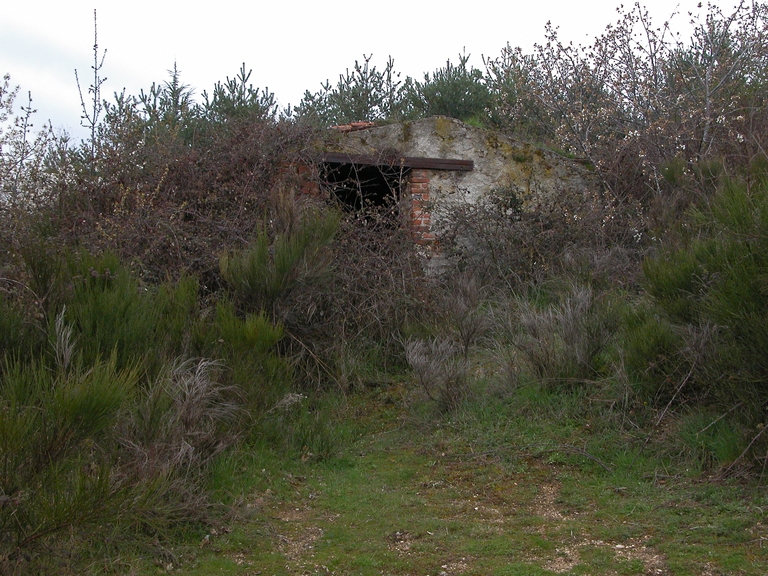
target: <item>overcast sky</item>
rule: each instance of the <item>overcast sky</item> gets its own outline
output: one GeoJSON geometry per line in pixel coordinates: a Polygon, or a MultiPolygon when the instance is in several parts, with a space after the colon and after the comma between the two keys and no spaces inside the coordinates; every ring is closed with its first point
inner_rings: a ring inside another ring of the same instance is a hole
{"type": "MultiPolygon", "coordinates": [[[[0,75],[10,72],[12,84],[22,87],[16,107],[26,103],[26,93],[31,90],[38,125],[45,119],[79,137],[85,134],[79,127],[80,103],[73,70],[78,69],[84,91],[92,81],[94,23],[92,10],[97,9],[99,51],[107,50],[102,75],[108,78],[102,89],[105,98],[124,89],[131,95],[169,78],[167,72],[176,62],[183,82],[193,87],[197,95],[212,88],[215,82],[236,75],[243,61],[252,72],[251,83],[274,92],[281,105],[297,104],[306,90],[317,91],[325,80],[337,81],[339,75],[365,55],[373,54],[372,64],[382,68],[391,54],[398,72],[418,78],[456,58],[465,46],[475,67],[482,67],[481,55],[496,57],[508,42],[529,52],[535,42],[542,42],[547,20],[560,27],[561,38],[584,44],[617,19],[618,0],[592,0],[585,3],[572,0],[473,1],[449,4],[416,0],[295,2],[283,4],[273,1],[183,3],[179,2],[136,0],[132,2],[65,0],[28,0],[24,3],[7,1],[0,12],[0,75]]],[[[682,0],[677,4],[663,0],[648,0],[645,4],[656,22],[661,25],[677,7],[680,15],[674,18],[682,27],[688,20],[687,12],[695,9],[698,0],[682,0]]]]}

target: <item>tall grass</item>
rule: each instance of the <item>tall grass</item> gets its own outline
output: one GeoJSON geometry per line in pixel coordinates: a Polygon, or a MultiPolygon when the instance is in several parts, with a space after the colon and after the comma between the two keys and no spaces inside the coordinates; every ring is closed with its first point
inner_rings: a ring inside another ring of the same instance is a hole
{"type": "Polygon", "coordinates": [[[409,339],[404,343],[406,359],[411,368],[420,387],[430,400],[437,403],[438,408],[442,411],[452,411],[459,407],[469,394],[469,382],[468,377],[469,367],[467,359],[458,345],[450,340],[438,337],[429,340],[417,339],[409,339]]]}

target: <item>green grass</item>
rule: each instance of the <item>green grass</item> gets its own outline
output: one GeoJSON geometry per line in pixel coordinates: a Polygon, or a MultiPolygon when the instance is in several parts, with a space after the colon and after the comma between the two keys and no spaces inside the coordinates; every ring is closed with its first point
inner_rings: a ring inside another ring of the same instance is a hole
{"type": "MultiPolygon", "coordinates": [[[[348,441],[337,457],[321,460],[288,459],[276,452],[231,455],[218,463],[218,482],[234,512],[200,548],[203,533],[189,537],[183,562],[172,571],[187,574],[357,574],[361,575],[460,574],[675,574],[765,574],[768,569],[768,538],[763,511],[768,501],[762,490],[742,484],[704,482],[685,474],[685,462],[663,462],[651,451],[636,460],[617,448],[619,432],[593,425],[591,431],[579,430],[567,415],[577,405],[554,393],[539,397],[534,413],[520,409],[520,403],[534,394],[529,390],[504,399],[488,398],[429,425],[413,418],[406,392],[392,405],[393,390],[382,390],[351,398],[345,415],[362,422],[357,441],[348,441]],[[557,451],[565,440],[590,452],[606,442],[600,459],[610,470],[577,451],[557,451]]],[[[164,573],[167,569],[147,564],[141,573],[164,573]]]]}
{"type": "MultiPolygon", "coordinates": [[[[409,386],[397,383],[344,397],[328,394],[306,399],[255,426],[252,435],[220,456],[211,465],[205,485],[219,507],[207,523],[186,524],[153,540],[140,525],[133,540],[125,530],[111,534],[102,530],[78,539],[76,553],[62,561],[60,552],[34,565],[60,574],[301,574],[380,575],[541,574],[628,575],[657,573],[679,575],[720,574],[760,575],[768,572],[768,532],[763,518],[768,499],[761,487],[732,480],[716,482],[703,478],[699,452],[684,445],[672,456],[666,441],[651,442],[640,452],[644,437],[635,437],[603,403],[590,403],[590,392],[554,390],[528,382],[511,389],[478,390],[460,410],[439,414],[409,386]]],[[[697,432],[708,418],[693,414],[681,423],[697,432]]]]}

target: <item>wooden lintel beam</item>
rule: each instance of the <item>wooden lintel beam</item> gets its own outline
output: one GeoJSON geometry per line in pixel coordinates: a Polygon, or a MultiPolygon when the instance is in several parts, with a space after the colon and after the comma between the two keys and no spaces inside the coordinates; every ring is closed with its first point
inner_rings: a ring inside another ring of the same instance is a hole
{"type": "Polygon", "coordinates": [[[475,163],[471,160],[449,159],[385,155],[375,156],[369,155],[338,153],[325,153],[319,156],[319,161],[333,163],[396,167],[436,170],[463,171],[472,171],[475,163]]]}

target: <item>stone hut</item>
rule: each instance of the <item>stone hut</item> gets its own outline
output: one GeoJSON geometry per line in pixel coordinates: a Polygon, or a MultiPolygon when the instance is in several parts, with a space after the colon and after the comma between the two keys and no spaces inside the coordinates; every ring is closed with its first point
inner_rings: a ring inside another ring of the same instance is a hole
{"type": "Polygon", "coordinates": [[[420,120],[380,126],[363,122],[337,127],[325,142],[317,157],[321,167],[321,181],[343,202],[354,208],[366,203],[381,204],[389,197],[410,203],[411,225],[419,244],[430,244],[439,236],[441,215],[455,202],[480,203],[499,190],[514,195],[523,211],[555,208],[564,197],[593,199],[600,190],[599,180],[584,164],[539,147],[502,136],[493,131],[471,126],[455,119],[439,116],[420,120]]]}

